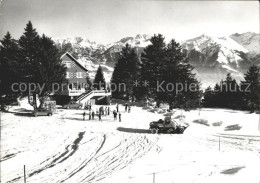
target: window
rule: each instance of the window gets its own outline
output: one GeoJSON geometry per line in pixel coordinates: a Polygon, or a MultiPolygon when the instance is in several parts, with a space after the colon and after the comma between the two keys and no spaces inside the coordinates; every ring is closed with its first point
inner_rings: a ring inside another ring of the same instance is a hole
{"type": "Polygon", "coordinates": [[[66,78],[69,78],[69,72],[66,72],[66,78]]]}
{"type": "Polygon", "coordinates": [[[66,66],[64,67],[71,68],[71,62],[69,61],[63,61],[62,63],[66,66]]]}
{"type": "Polygon", "coordinates": [[[66,67],[69,68],[71,68],[71,63],[66,63],[66,67]]]}
{"type": "Polygon", "coordinates": [[[82,72],[77,72],[77,78],[82,78],[82,72]]]}

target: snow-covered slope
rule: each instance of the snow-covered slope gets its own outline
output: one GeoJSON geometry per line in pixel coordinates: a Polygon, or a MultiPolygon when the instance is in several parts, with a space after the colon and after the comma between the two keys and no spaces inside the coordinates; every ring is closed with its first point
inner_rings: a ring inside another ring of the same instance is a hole
{"type": "MultiPolygon", "coordinates": [[[[147,183],[152,182],[154,176],[156,182],[165,183],[205,183],[212,182],[259,183],[260,177],[259,171],[260,167],[260,138],[258,128],[259,115],[246,112],[223,109],[201,109],[200,116],[197,109],[183,113],[177,109],[173,115],[172,119],[181,114],[185,115],[185,121],[191,124],[183,134],[149,134],[149,122],[164,118],[164,114],[153,113],[140,107],[132,106],[131,113],[124,112],[124,106],[120,104],[119,109],[122,115],[122,122],[113,119],[112,114],[102,116],[102,121],[98,121],[96,115],[94,120],[82,120],[83,110],[66,110],[58,109],[54,116],[29,117],[31,110],[24,104],[20,107],[13,107],[9,113],[2,113],[1,120],[1,182],[23,183],[23,166],[26,166],[27,183],[79,183],[83,182],[94,183],[147,183]],[[208,121],[209,126],[193,123],[193,119],[204,119],[208,121]],[[226,130],[229,125],[239,125],[242,129],[228,131],[226,130]],[[216,122],[222,125],[213,126],[216,122]]],[[[110,109],[114,110],[117,106],[111,104],[110,109]]],[[[93,106],[94,111],[101,106],[93,106]]]]}
{"type": "Polygon", "coordinates": [[[257,34],[252,32],[248,32],[246,33],[240,34],[238,33],[232,34],[230,37],[238,43],[244,47],[249,51],[251,52],[260,53],[260,34],[257,34]]]}
{"type": "Polygon", "coordinates": [[[187,40],[182,43],[182,47],[188,51],[195,50],[202,53],[206,53],[208,50],[212,54],[216,52],[218,52],[218,57],[216,61],[222,64],[229,64],[230,62],[234,62],[238,63],[242,58],[240,56],[238,52],[242,52],[246,53],[249,51],[244,48],[244,47],[240,45],[230,38],[228,37],[223,37],[217,38],[211,37],[204,35],[189,40],[187,40]]]}
{"type": "Polygon", "coordinates": [[[212,37],[205,35],[201,35],[201,36],[191,39],[182,42],[182,48],[186,51],[191,64],[194,66],[198,74],[198,75],[202,82],[207,83],[213,84],[221,79],[223,79],[228,72],[232,73],[233,77],[239,80],[243,79],[243,72],[247,69],[250,64],[245,58],[245,54],[249,51],[229,37],[212,37]]]}

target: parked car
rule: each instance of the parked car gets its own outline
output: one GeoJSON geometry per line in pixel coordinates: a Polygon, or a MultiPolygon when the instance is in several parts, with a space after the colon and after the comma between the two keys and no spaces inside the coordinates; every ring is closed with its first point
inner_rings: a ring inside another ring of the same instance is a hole
{"type": "Polygon", "coordinates": [[[70,101],[72,102],[67,103],[69,104],[63,105],[63,108],[70,109],[74,109],[72,108],[76,109],[75,108],[81,109],[83,106],[83,104],[81,103],[77,103],[74,101],[70,101]]]}
{"type": "Polygon", "coordinates": [[[177,134],[182,134],[189,125],[185,123],[179,123],[176,121],[168,118],[168,119],[163,120],[161,119],[157,121],[151,122],[150,125],[150,129],[152,133],[160,133],[177,134]]]}
{"type": "Polygon", "coordinates": [[[48,109],[35,109],[32,114],[34,114],[32,115],[36,117],[39,116],[52,116],[53,115],[53,111],[48,109]]]}

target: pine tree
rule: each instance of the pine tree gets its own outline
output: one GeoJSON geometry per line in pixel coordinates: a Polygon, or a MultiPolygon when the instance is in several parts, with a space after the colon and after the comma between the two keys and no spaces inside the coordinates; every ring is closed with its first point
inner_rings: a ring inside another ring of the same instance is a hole
{"type": "Polygon", "coordinates": [[[173,39],[167,46],[166,57],[161,64],[161,75],[166,84],[171,83],[176,87],[174,91],[167,91],[162,93],[163,96],[167,96],[166,100],[169,104],[171,109],[174,106],[183,108],[187,110],[191,108],[195,108],[199,106],[202,93],[201,94],[199,83],[197,80],[193,71],[194,68],[189,64],[185,54],[182,51],[181,45],[173,39]],[[178,85],[183,87],[182,91],[177,91],[178,89],[177,87],[178,85]]]}
{"type": "Polygon", "coordinates": [[[132,47],[126,43],[126,46],[122,48],[122,50],[119,56],[119,58],[115,66],[113,74],[111,79],[112,87],[112,96],[115,98],[128,99],[137,96],[133,96],[138,94],[138,91],[134,85],[134,82],[137,81],[138,76],[138,68],[140,63],[139,60],[138,56],[134,48],[130,48],[132,47]]]}
{"type": "Polygon", "coordinates": [[[206,87],[204,94],[203,93],[204,98],[202,102],[203,102],[203,106],[206,107],[215,107],[214,92],[210,86],[207,88],[206,87]]]}
{"type": "Polygon", "coordinates": [[[161,76],[162,70],[161,72],[160,68],[163,63],[165,58],[166,50],[165,38],[160,34],[156,35],[155,35],[149,40],[152,44],[147,46],[144,50],[141,56],[141,78],[142,82],[146,82],[144,84],[143,91],[145,91],[145,95],[149,98],[150,97],[156,99],[154,100],[158,100],[159,95],[157,91],[157,82],[163,81],[162,80],[161,76]]]}
{"type": "Polygon", "coordinates": [[[60,58],[59,52],[54,43],[50,38],[44,35],[41,38],[33,27],[32,23],[30,21],[26,26],[24,34],[20,37],[19,42],[19,60],[21,77],[21,82],[26,83],[28,86],[34,84],[33,88],[29,92],[29,87],[27,87],[28,90],[23,94],[28,95],[29,103],[36,108],[37,108],[36,98],[38,94],[40,102],[40,106],[41,108],[45,101],[49,96],[52,91],[53,87],[61,84],[66,82],[65,76],[66,74],[66,68],[62,64],[60,58]],[[33,96],[33,101],[30,100],[30,96],[33,96]]]}
{"type": "Polygon", "coordinates": [[[9,32],[7,32],[7,33],[1,41],[0,52],[0,99],[1,107],[4,107],[4,105],[8,104],[14,100],[17,95],[14,91],[13,92],[12,86],[14,83],[18,82],[18,73],[19,73],[18,69],[17,58],[18,46],[17,42],[13,39],[12,38],[9,32]]]}
{"type": "Polygon", "coordinates": [[[260,68],[256,67],[258,66],[252,65],[254,66],[251,66],[245,75],[245,81],[242,82],[243,89],[244,93],[244,98],[246,102],[246,104],[248,108],[251,112],[258,110],[260,110],[260,68]]]}
{"type": "Polygon", "coordinates": [[[41,86],[44,86],[43,90],[39,90],[39,88],[36,89],[35,93],[38,94],[40,101],[40,107],[43,107],[42,106],[54,88],[54,84],[60,87],[62,86],[62,84],[67,82],[66,77],[66,69],[62,63],[61,64],[61,60],[59,56],[59,52],[54,43],[50,38],[44,35],[40,38],[40,50],[38,50],[38,54],[36,56],[35,65],[33,65],[34,69],[38,73],[33,80],[41,86]]]}
{"type": "Polygon", "coordinates": [[[8,33],[4,36],[3,40],[0,41],[2,45],[0,47],[0,88],[1,94],[7,94],[12,93],[11,88],[12,83],[16,81],[17,77],[18,70],[17,60],[17,56],[18,46],[17,42],[13,39],[12,38],[9,32],[6,32],[8,33]]]}
{"type": "MultiPolygon", "coordinates": [[[[40,49],[40,37],[37,32],[36,29],[34,29],[32,24],[30,20],[26,26],[25,31],[19,40],[19,58],[20,72],[21,76],[20,78],[21,82],[26,83],[29,85],[29,83],[36,83],[35,79],[36,79],[38,74],[35,68],[36,64],[37,66],[36,58],[39,53],[40,49]]],[[[36,92],[28,93],[29,92],[28,90],[23,93],[28,96],[28,100],[31,105],[35,107],[37,107],[36,98],[36,92]],[[30,100],[30,95],[34,96],[33,97],[33,101],[30,100]]]]}
{"type": "Polygon", "coordinates": [[[95,77],[93,84],[93,88],[98,89],[96,90],[101,90],[102,88],[106,89],[106,83],[104,77],[103,71],[101,66],[99,66],[96,74],[95,77]]]}

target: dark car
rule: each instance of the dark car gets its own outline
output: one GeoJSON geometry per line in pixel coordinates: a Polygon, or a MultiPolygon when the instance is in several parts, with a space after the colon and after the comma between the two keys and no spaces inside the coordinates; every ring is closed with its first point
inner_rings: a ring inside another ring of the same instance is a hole
{"type": "Polygon", "coordinates": [[[155,121],[150,123],[150,129],[152,133],[160,133],[177,134],[182,134],[188,126],[188,124],[182,123],[183,124],[177,123],[177,122],[173,120],[169,120],[165,119],[166,120],[159,119],[161,120],[155,121]]]}
{"type": "Polygon", "coordinates": [[[32,115],[36,117],[39,116],[52,116],[53,115],[53,111],[48,109],[35,109],[32,114],[32,115]]]}
{"type": "Polygon", "coordinates": [[[69,109],[73,109],[78,108],[76,109],[81,109],[83,105],[82,103],[77,103],[74,101],[70,101],[72,102],[67,103],[69,104],[63,105],[63,108],[69,109]]]}

